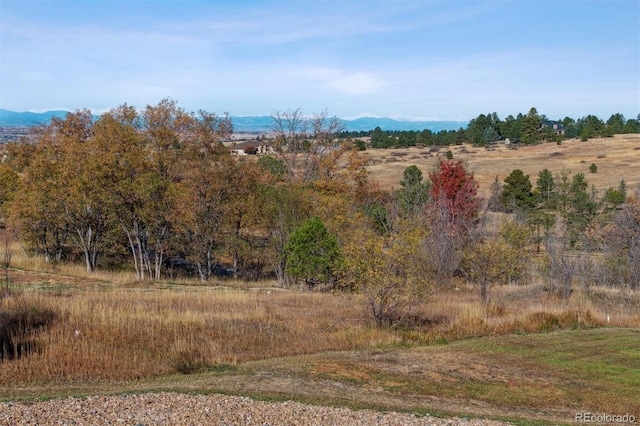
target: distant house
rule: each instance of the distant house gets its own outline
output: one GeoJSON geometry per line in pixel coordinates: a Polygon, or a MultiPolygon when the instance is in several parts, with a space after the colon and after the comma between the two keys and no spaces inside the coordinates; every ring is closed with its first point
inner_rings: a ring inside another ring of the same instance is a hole
{"type": "Polygon", "coordinates": [[[256,155],[260,155],[269,154],[274,152],[273,148],[265,141],[251,140],[252,141],[247,141],[233,144],[229,147],[231,155],[235,156],[256,155]]]}
{"type": "Polygon", "coordinates": [[[561,122],[551,121],[548,120],[541,123],[540,131],[542,131],[546,129],[550,129],[554,132],[556,136],[560,135],[564,135],[564,130],[565,132],[564,126],[561,122]]]}

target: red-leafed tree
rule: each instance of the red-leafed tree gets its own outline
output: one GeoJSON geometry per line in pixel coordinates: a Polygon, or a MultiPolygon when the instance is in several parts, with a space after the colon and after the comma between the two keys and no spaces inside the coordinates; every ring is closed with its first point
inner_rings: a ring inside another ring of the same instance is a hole
{"type": "Polygon", "coordinates": [[[431,198],[435,204],[440,204],[444,207],[449,216],[449,220],[454,224],[460,224],[474,222],[478,214],[481,200],[477,195],[478,185],[474,178],[473,174],[467,172],[462,161],[440,161],[436,170],[430,173],[429,177],[432,183],[431,191],[431,198]]]}
{"type": "Polygon", "coordinates": [[[480,204],[480,200],[477,196],[477,190],[478,186],[472,174],[468,173],[461,161],[440,161],[436,170],[429,175],[432,184],[430,192],[431,200],[426,206],[425,216],[429,230],[424,243],[424,248],[428,254],[427,263],[433,274],[437,287],[450,285],[453,276],[459,268],[464,250],[472,238],[471,231],[476,223],[480,204]]]}

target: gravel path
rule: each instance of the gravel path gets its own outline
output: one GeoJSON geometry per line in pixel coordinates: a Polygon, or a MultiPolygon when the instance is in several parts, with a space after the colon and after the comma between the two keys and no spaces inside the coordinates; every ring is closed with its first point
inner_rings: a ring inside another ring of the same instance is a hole
{"type": "Polygon", "coordinates": [[[135,426],[166,425],[248,425],[270,426],[281,425],[319,426],[324,425],[476,425],[504,425],[505,423],[479,419],[419,417],[410,414],[367,410],[356,410],[308,405],[295,402],[284,402],[280,403],[257,401],[244,397],[220,395],[201,395],[170,393],[149,393],[138,395],[101,396],[32,402],[20,402],[0,403],[0,425],[131,425],[135,426]]]}

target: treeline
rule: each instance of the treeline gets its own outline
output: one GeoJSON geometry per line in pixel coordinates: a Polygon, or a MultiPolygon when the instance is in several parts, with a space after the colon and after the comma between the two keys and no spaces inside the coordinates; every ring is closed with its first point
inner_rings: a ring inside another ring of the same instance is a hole
{"type": "MultiPolygon", "coordinates": [[[[560,142],[564,140],[578,138],[582,140],[598,137],[610,137],[616,134],[635,133],[640,133],[640,114],[635,118],[627,119],[620,113],[613,114],[606,122],[594,115],[589,115],[576,120],[570,117],[557,120],[551,120],[543,114],[539,114],[534,107],[525,115],[520,113],[515,117],[511,114],[502,121],[496,113],[482,114],[471,120],[466,129],[461,128],[457,130],[443,130],[435,133],[427,129],[420,131],[383,131],[378,127],[372,131],[348,132],[342,132],[339,137],[346,138],[370,138],[370,148],[385,148],[419,146],[439,146],[468,143],[480,146],[489,146],[499,141],[508,139],[514,143],[532,144],[542,142],[560,142]]],[[[360,144],[360,149],[366,149],[365,144],[360,144]]]]}
{"type": "Polygon", "coordinates": [[[198,276],[203,282],[223,273],[242,279],[276,278],[281,286],[302,283],[311,288],[325,287],[363,292],[378,325],[402,318],[405,308],[430,292],[449,286],[457,275],[476,286],[483,301],[487,302],[493,284],[528,282],[535,264],[554,287],[560,282],[564,297],[569,297],[573,278],[578,274],[591,284],[640,289],[640,201],[627,193],[623,182],[599,200],[583,174],[541,172],[534,189],[528,176],[516,171],[492,187],[492,195],[486,203],[477,196],[478,184],[461,161],[440,161],[427,177],[415,166],[407,167],[396,191],[382,190],[369,180],[355,143],[335,137],[343,130],[338,120],[325,113],[307,117],[297,110],[273,114],[273,155],[232,157],[223,143],[233,132],[231,119],[200,111],[196,114],[183,111],[174,101],[166,100],[140,111],[125,104],[93,120],[89,111],[78,111],[37,129],[32,140],[8,145],[6,158],[0,165],[0,223],[17,236],[30,255],[43,257],[49,262],[83,262],[89,272],[98,268],[132,270],[138,280],[156,280],[181,274],[198,276]],[[492,233],[486,225],[486,208],[510,214],[492,233]],[[596,252],[601,256],[575,256],[579,253],[596,252]]]}
{"type": "Polygon", "coordinates": [[[364,169],[349,153],[349,145],[333,146],[335,120],[320,114],[313,119],[305,119],[297,112],[287,112],[273,122],[281,125],[279,136],[272,142],[279,154],[258,158],[233,158],[222,142],[229,139],[233,130],[230,119],[205,112],[187,113],[170,99],[140,111],[128,105],[118,107],[94,121],[89,111],[78,111],[35,130],[31,138],[6,146],[6,158],[0,165],[0,224],[11,229],[31,255],[42,256],[50,263],[84,261],[89,272],[99,268],[131,268],[138,279],[158,279],[178,272],[198,275],[205,281],[217,274],[230,273],[240,278],[258,278],[275,274],[283,284],[288,277],[285,248],[291,233],[307,219],[316,216],[327,219],[334,233],[345,227],[360,187],[366,184],[364,169]],[[336,160],[347,157],[348,169],[337,169],[336,160]]]}

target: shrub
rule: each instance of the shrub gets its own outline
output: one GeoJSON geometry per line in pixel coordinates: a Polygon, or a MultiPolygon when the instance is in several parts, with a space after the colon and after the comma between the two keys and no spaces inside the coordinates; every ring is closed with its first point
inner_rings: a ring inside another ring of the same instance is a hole
{"type": "Polygon", "coordinates": [[[365,151],[366,149],[366,144],[364,140],[360,139],[356,139],[354,142],[354,144],[355,148],[359,151],[365,151]]]}
{"type": "Polygon", "coordinates": [[[197,373],[205,370],[209,367],[203,354],[196,348],[192,348],[191,350],[182,350],[176,355],[173,364],[173,368],[178,372],[185,375],[197,373]]]}

